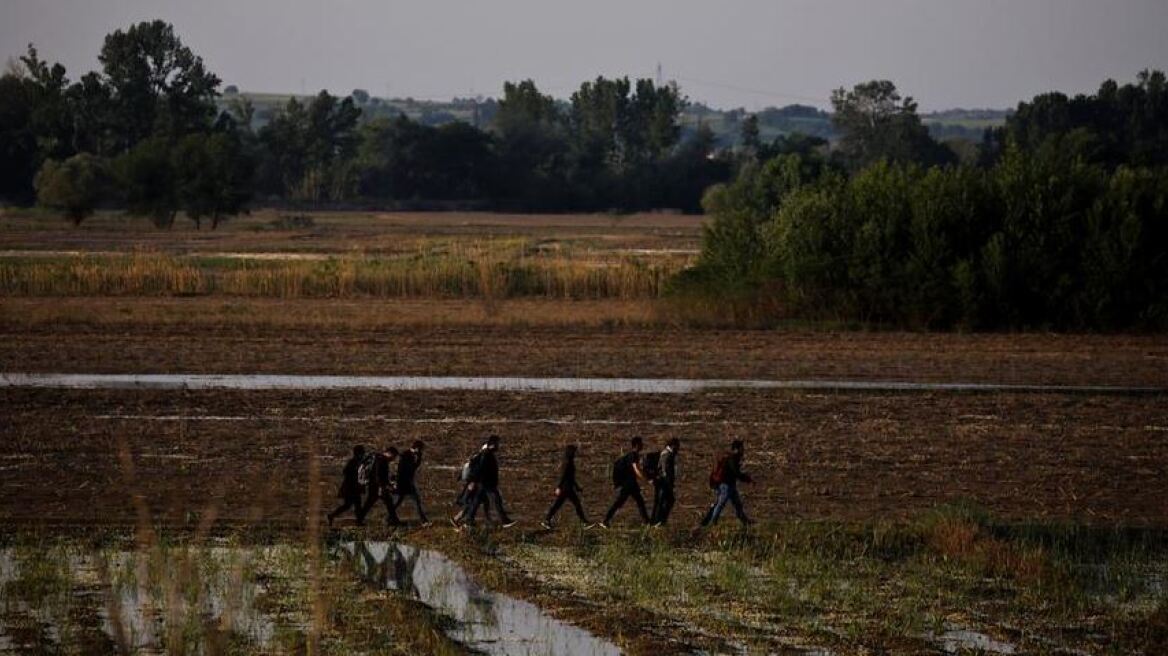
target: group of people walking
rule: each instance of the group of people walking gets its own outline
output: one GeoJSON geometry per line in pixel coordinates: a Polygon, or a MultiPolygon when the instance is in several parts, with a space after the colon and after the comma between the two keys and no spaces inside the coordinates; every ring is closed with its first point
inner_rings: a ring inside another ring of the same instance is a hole
{"type": "MultiPolygon", "coordinates": [[[[429,524],[417,487],[417,474],[421,465],[424,443],[416,440],[408,451],[401,453],[393,446],[379,453],[367,453],[363,446],[354,446],[352,456],[344,466],[339,493],[342,503],[328,515],[329,524],[351,508],[360,526],[379,499],[386,508],[388,526],[403,525],[397,511],[405,499],[412,499],[421,523],[429,524]]],[[[599,526],[608,529],[617,513],[631,498],[644,524],[658,528],[667,522],[676,501],[677,468],[681,439],[671,438],[660,451],[645,452],[643,438],[633,437],[626,451],[612,463],[612,482],[616,495],[599,526]],[[641,486],[643,482],[653,485],[652,509],[648,508],[641,486]]],[[[480,509],[489,520],[494,513],[503,527],[510,527],[516,523],[508,514],[500,488],[500,468],[497,454],[501,439],[492,434],[459,470],[460,490],[454,502],[458,510],[450,521],[458,528],[473,525],[480,509]]],[[[716,522],[727,505],[732,505],[738,519],[744,524],[752,523],[745,513],[738,489],[738,482],[752,482],[751,477],[743,470],[744,442],[735,439],[726,452],[716,459],[707,481],[715,498],[699,524],[703,527],[716,522]]],[[[587,528],[591,528],[580,496],[583,490],[577,479],[576,458],[579,446],[572,444],[565,447],[552,502],[540,525],[552,530],[555,517],[566,502],[571,504],[580,522],[587,528]]]]}

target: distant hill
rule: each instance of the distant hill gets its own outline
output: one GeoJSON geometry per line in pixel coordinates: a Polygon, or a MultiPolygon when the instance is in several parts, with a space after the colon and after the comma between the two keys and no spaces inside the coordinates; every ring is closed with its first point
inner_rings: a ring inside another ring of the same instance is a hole
{"type": "MultiPolygon", "coordinates": [[[[357,89],[353,95],[367,118],[383,117],[392,118],[402,114],[423,124],[438,125],[454,121],[460,121],[485,128],[489,125],[499,106],[494,98],[457,98],[447,101],[373,97],[357,89]]],[[[795,104],[783,107],[769,107],[757,112],[761,138],[768,142],[781,135],[798,132],[831,140],[836,137],[829,113],[816,107],[795,104]]],[[[1004,124],[1011,110],[989,109],[952,109],[922,114],[922,120],[938,140],[961,139],[979,142],[986,128],[1004,124]]],[[[750,114],[743,109],[714,109],[698,101],[687,106],[681,117],[683,136],[688,136],[701,124],[707,125],[714,133],[720,146],[728,147],[737,144],[741,122],[750,114]]],[[[229,86],[229,92],[219,98],[220,107],[224,109],[242,99],[250,100],[255,109],[254,127],[261,127],[294,96],[304,102],[311,100],[311,95],[235,91],[229,86]]]]}

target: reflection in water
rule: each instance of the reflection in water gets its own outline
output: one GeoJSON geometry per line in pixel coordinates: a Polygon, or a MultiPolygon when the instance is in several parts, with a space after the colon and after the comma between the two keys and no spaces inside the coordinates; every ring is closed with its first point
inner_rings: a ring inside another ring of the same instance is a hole
{"type": "Polygon", "coordinates": [[[163,653],[176,650],[202,652],[208,642],[235,636],[258,648],[269,645],[277,631],[276,621],[257,608],[258,585],[243,574],[250,565],[254,550],[210,548],[153,552],[149,554],[124,551],[86,552],[70,549],[26,549],[0,548],[0,605],[5,615],[0,620],[0,651],[29,648],[69,647],[85,631],[100,630],[109,645],[137,653],[163,653]],[[32,622],[38,628],[32,644],[16,640],[10,622],[12,617],[22,617],[25,629],[32,622]],[[92,626],[76,626],[79,612],[93,618],[92,626]]]}
{"type": "Polygon", "coordinates": [[[360,575],[374,585],[406,595],[454,619],[457,625],[448,631],[451,638],[475,650],[496,655],[544,655],[617,656],[621,652],[616,646],[583,630],[552,618],[533,604],[482,588],[459,566],[437,552],[395,543],[358,541],[339,545],[341,556],[349,559],[360,575]]]}

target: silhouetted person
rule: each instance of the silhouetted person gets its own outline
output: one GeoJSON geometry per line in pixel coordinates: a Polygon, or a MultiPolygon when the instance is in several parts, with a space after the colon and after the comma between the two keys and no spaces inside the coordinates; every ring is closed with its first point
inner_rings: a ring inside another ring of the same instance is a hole
{"type": "Polygon", "coordinates": [[[393,498],[394,486],[391,464],[399,455],[398,449],[394,447],[388,447],[384,452],[374,454],[374,461],[365,501],[360,513],[362,520],[366,517],[378,500],[382,500],[387,512],[387,525],[398,526],[402,524],[396,513],[395,502],[393,498]]]}
{"type": "Polygon", "coordinates": [[[473,524],[479,506],[485,503],[493,503],[498,513],[503,526],[508,527],[514,525],[506,510],[499,488],[499,466],[497,458],[497,452],[501,439],[496,435],[491,435],[486,444],[487,448],[478,453],[472,463],[470,475],[471,490],[473,494],[473,499],[469,511],[465,517],[465,522],[473,524]]]}
{"type": "Polygon", "coordinates": [[[665,524],[675,503],[676,463],[680,442],[679,438],[672,438],[660,454],[657,476],[653,479],[654,489],[654,505],[651,519],[654,526],[661,526],[665,524]]]}
{"type": "Polygon", "coordinates": [[[613,469],[613,484],[617,491],[617,495],[600,526],[608,529],[615,514],[629,498],[633,499],[644,523],[648,524],[650,520],[639,484],[639,478],[643,477],[640,464],[640,453],[643,448],[643,440],[639,437],[634,437],[630,442],[630,450],[614,462],[613,469]]]}
{"type": "Polygon", "coordinates": [[[572,444],[565,447],[563,460],[557,485],[555,491],[555,500],[549,509],[544,520],[541,525],[547,529],[551,529],[553,519],[566,500],[572,504],[581,523],[588,524],[581,502],[578,495],[582,491],[577,481],[575,459],[578,449],[577,445],[572,444]]]}
{"type": "MultiPolygon", "coordinates": [[[[490,449],[489,440],[483,443],[478,451],[467,460],[460,475],[461,489],[454,503],[459,509],[451,521],[457,527],[467,518],[477,496],[477,487],[471,480],[473,474],[479,466],[481,457],[490,449]]],[[[490,520],[492,515],[490,502],[489,498],[483,500],[483,507],[487,520],[490,520]]]]}
{"type": "Polygon", "coordinates": [[[406,498],[411,498],[415,505],[420,519],[424,524],[429,522],[422,505],[417,487],[416,480],[417,473],[421,465],[425,443],[419,440],[413,442],[411,449],[400,455],[398,464],[396,486],[397,500],[394,506],[396,512],[406,498]]]}
{"type": "Polygon", "coordinates": [[[363,525],[362,504],[362,496],[363,488],[359,480],[359,472],[361,465],[365,458],[365,449],[362,445],[353,446],[353,456],[344,464],[342,479],[338,492],[338,496],[342,501],[341,505],[327,515],[329,526],[333,523],[334,519],[351,508],[356,516],[358,525],[363,525]]]}
{"type": "Polygon", "coordinates": [[[741,469],[744,452],[744,444],[742,440],[734,440],[729,451],[721,456],[710,476],[710,487],[716,491],[716,498],[701,522],[701,526],[705,527],[712,523],[716,523],[727,502],[733,505],[737,517],[745,526],[753,523],[745,514],[737,486],[739,481],[750,483],[753,479],[741,469]]]}

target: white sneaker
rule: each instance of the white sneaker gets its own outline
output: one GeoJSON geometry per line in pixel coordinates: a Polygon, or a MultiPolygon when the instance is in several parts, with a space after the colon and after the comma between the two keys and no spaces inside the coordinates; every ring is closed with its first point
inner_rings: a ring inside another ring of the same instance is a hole
{"type": "Polygon", "coordinates": [[[553,525],[549,522],[545,520],[544,520],[540,522],[540,526],[545,529],[547,530],[551,530],[553,529],[553,525]]]}

